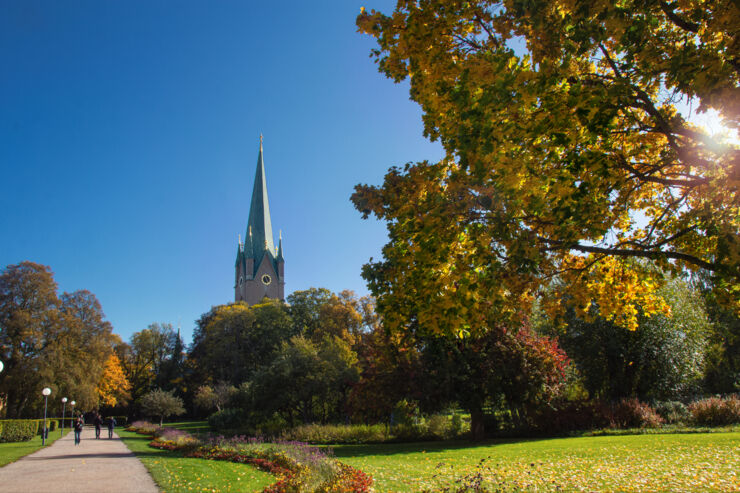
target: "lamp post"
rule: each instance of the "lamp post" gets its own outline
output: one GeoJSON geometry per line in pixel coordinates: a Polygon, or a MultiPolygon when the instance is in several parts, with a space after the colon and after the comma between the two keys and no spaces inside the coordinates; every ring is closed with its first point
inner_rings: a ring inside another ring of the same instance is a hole
{"type": "Polygon", "coordinates": [[[66,407],[66,403],[68,399],[65,397],[62,398],[63,406],[63,416],[61,430],[60,438],[63,437],[64,426],[65,414],[66,407]]]}
{"type": "Polygon", "coordinates": [[[44,423],[42,431],[42,446],[46,445],[45,444],[46,438],[47,420],[46,422],[47,414],[47,405],[48,397],[51,393],[51,389],[47,387],[42,390],[42,394],[44,395],[45,399],[44,419],[44,423]]]}

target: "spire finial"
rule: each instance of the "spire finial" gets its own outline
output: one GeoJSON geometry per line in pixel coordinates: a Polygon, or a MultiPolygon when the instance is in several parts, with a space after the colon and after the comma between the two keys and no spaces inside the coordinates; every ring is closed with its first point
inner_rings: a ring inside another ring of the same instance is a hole
{"type": "Polygon", "coordinates": [[[242,242],[241,239],[241,235],[239,232],[238,237],[238,243],[240,246],[242,242]]]}
{"type": "Polygon", "coordinates": [[[263,141],[263,136],[261,132],[260,137],[260,146],[262,149],[263,141]]]}
{"type": "Polygon", "coordinates": [[[280,228],[279,233],[279,240],[282,240],[282,231],[280,228]]]}

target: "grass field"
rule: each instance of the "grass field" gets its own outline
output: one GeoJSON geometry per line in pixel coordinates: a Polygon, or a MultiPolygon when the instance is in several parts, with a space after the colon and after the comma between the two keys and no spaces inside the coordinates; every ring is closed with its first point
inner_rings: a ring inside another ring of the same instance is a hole
{"type": "MultiPolygon", "coordinates": [[[[36,436],[31,440],[26,442],[4,443],[0,443],[0,467],[15,461],[24,456],[34,452],[42,447],[40,436],[36,436]]],[[[47,441],[47,446],[51,445],[56,439],[60,438],[60,431],[58,430],[49,433],[49,437],[47,441]]],[[[65,434],[69,433],[69,429],[65,429],[65,434]]]]}
{"type": "MultiPolygon", "coordinates": [[[[460,486],[479,482],[495,491],[740,491],[740,431],[713,433],[652,434],[520,440],[499,440],[480,443],[447,441],[405,444],[333,446],[335,456],[341,461],[371,474],[375,478],[375,492],[414,492],[451,487],[450,491],[463,491],[460,486]]],[[[139,454],[165,493],[180,491],[259,491],[274,480],[271,476],[246,466],[179,458],[175,455],[147,447],[148,438],[122,431],[130,448],[139,454]],[[241,482],[234,485],[228,479],[237,477],[241,482]]],[[[166,424],[193,432],[206,432],[207,424],[203,422],[181,422],[166,424]]]]}
{"type": "Polygon", "coordinates": [[[490,442],[483,445],[459,442],[434,442],[418,444],[343,446],[334,448],[337,459],[373,475],[377,492],[409,492],[444,486],[452,486],[455,481],[467,475],[471,484],[479,480],[501,491],[714,491],[740,491],[740,432],[728,433],[665,435],[612,436],[490,442]]]}
{"type": "MultiPolygon", "coordinates": [[[[202,459],[184,458],[176,453],[148,447],[151,438],[122,430],[116,430],[126,445],[144,464],[163,493],[208,492],[258,492],[276,481],[275,477],[248,465],[202,459]]],[[[166,426],[173,426],[171,422],[166,426]]]]}

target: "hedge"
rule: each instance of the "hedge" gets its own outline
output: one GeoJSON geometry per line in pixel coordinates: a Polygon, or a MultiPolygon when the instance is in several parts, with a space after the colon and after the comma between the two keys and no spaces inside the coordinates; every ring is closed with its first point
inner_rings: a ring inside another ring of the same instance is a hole
{"type": "Polygon", "coordinates": [[[17,442],[28,441],[38,434],[40,427],[44,426],[39,424],[39,420],[33,419],[19,419],[17,420],[0,420],[0,442],[17,442]]]}

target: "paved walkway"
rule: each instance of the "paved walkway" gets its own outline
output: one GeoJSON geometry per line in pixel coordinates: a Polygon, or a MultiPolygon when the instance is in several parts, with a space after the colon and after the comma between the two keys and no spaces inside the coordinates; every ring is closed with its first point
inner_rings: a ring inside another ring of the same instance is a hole
{"type": "Polygon", "coordinates": [[[159,493],[158,489],[144,466],[114,433],[114,439],[107,439],[107,428],[101,431],[101,439],[95,439],[94,429],[86,427],[82,433],[81,445],[74,446],[74,434],[70,433],[49,446],[0,468],[0,492],[7,493],[159,493]]]}

